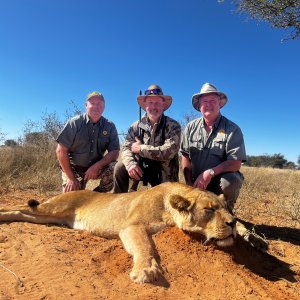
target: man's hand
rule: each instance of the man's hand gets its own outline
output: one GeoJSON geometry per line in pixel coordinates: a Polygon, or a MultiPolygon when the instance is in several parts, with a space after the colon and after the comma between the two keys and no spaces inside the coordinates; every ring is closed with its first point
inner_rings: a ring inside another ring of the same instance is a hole
{"type": "Polygon", "coordinates": [[[80,182],[76,179],[68,179],[66,184],[64,188],[64,192],[66,192],[80,190],[81,186],[80,182]]]}
{"type": "Polygon", "coordinates": [[[202,189],[206,189],[211,180],[212,176],[210,175],[209,170],[206,170],[198,176],[193,185],[195,187],[201,188],[202,189]]]}
{"type": "Polygon", "coordinates": [[[140,167],[136,164],[134,165],[133,165],[129,168],[128,173],[130,177],[136,180],[140,180],[140,179],[143,175],[143,173],[140,167]]]}
{"type": "Polygon", "coordinates": [[[97,179],[99,178],[99,174],[101,169],[99,169],[99,167],[96,162],[94,165],[90,166],[86,172],[85,171],[84,181],[87,182],[89,182],[87,181],[93,179],[97,179]]]}
{"type": "Polygon", "coordinates": [[[136,137],[135,140],[137,141],[135,142],[131,145],[131,150],[132,152],[137,154],[140,153],[141,147],[142,144],[140,140],[136,137]]]}

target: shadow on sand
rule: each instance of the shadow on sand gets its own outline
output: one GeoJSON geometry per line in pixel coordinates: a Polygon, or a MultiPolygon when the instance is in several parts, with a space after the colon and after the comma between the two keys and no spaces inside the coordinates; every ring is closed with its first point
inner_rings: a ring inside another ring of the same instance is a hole
{"type": "Polygon", "coordinates": [[[279,240],[291,243],[295,245],[300,245],[300,229],[293,228],[287,227],[282,227],[266,225],[262,224],[258,225],[239,219],[237,219],[247,227],[245,228],[251,229],[253,228],[255,232],[263,236],[267,239],[275,240],[279,240]]]}
{"type": "MultiPolygon", "coordinates": [[[[235,240],[234,245],[228,248],[218,248],[222,251],[229,254],[232,258],[235,263],[243,266],[252,272],[264,278],[269,281],[276,281],[284,279],[290,282],[297,282],[297,274],[291,269],[291,265],[285,262],[280,260],[274,256],[266,252],[261,252],[256,249],[243,239],[242,237],[238,236],[235,240]]],[[[260,228],[271,230],[271,228],[267,228],[269,226],[259,226],[255,226],[256,233],[262,234],[269,238],[268,232],[259,230],[260,228]]],[[[203,243],[203,237],[195,234],[190,234],[192,239],[203,243]]],[[[246,226],[251,229],[251,223],[243,222],[246,226]]],[[[284,236],[285,231],[279,232],[284,236]]],[[[278,239],[281,238],[281,235],[276,238],[278,239]]]]}

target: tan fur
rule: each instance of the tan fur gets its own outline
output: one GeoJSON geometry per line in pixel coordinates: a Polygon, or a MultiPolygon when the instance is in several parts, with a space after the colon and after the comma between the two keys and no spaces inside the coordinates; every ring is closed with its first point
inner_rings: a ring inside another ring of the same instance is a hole
{"type": "Polygon", "coordinates": [[[236,234],[235,218],[227,211],[224,197],[215,195],[207,191],[196,189],[180,183],[165,183],[150,189],[131,193],[120,194],[100,193],[85,190],[61,194],[37,206],[30,205],[18,206],[8,209],[0,209],[0,221],[24,221],[43,224],[50,223],[63,224],[75,229],[85,230],[100,236],[108,238],[120,237],[126,250],[133,256],[134,265],[130,275],[131,279],[137,283],[152,282],[158,278],[161,269],[155,257],[155,251],[151,235],[169,226],[177,226],[186,231],[202,233],[208,241],[213,241],[220,246],[229,246],[233,244],[233,238],[236,234]]]}

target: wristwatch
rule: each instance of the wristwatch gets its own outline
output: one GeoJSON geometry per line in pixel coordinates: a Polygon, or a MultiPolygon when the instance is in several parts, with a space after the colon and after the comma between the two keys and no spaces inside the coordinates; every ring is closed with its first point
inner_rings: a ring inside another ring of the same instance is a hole
{"type": "Polygon", "coordinates": [[[214,177],[215,176],[215,172],[214,169],[209,169],[209,175],[210,173],[211,177],[214,177]]]}

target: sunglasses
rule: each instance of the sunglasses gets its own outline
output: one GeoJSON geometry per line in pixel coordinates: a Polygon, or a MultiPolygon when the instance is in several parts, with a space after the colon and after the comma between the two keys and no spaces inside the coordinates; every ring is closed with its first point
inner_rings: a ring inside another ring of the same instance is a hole
{"type": "Polygon", "coordinates": [[[150,94],[157,95],[163,95],[162,90],[160,89],[150,89],[152,90],[147,90],[145,91],[145,95],[152,95],[150,94]]]}

